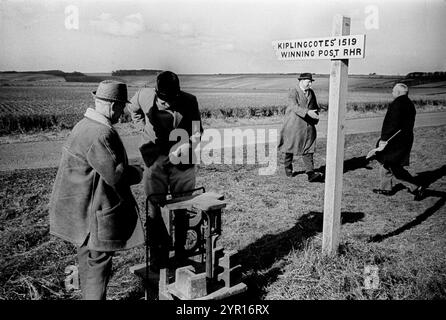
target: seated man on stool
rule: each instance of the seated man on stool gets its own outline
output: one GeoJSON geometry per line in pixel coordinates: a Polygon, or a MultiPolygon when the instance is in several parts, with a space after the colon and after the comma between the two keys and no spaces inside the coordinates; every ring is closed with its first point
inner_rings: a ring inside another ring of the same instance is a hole
{"type": "MultiPolygon", "coordinates": [[[[140,127],[141,135],[140,151],[145,165],[143,178],[146,196],[158,194],[149,201],[150,211],[147,227],[149,236],[150,258],[150,263],[152,270],[157,271],[161,268],[165,268],[169,258],[170,239],[163,220],[159,206],[163,200],[162,194],[173,193],[184,193],[195,188],[196,174],[196,167],[193,160],[192,144],[198,141],[203,131],[198,103],[195,96],[181,90],[178,76],[170,71],[163,71],[157,76],[155,88],[143,88],[136,92],[132,99],[129,108],[134,123],[140,127]],[[176,132],[185,134],[187,140],[178,142],[172,140],[177,138],[176,132]]],[[[186,231],[184,227],[186,222],[186,213],[178,212],[175,216],[175,255],[179,263],[184,260],[186,231]]]]}

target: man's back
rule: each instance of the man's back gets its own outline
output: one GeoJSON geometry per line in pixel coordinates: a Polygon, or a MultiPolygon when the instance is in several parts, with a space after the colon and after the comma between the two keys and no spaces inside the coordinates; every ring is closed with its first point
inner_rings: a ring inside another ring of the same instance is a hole
{"type": "Polygon", "coordinates": [[[381,136],[381,140],[386,141],[399,130],[401,130],[400,136],[404,136],[407,137],[412,135],[415,121],[416,111],[414,105],[407,95],[403,95],[394,99],[394,101],[390,104],[385,117],[383,124],[381,136]]]}
{"type": "Polygon", "coordinates": [[[407,165],[409,164],[410,153],[413,143],[414,136],[413,131],[416,113],[415,107],[407,95],[402,95],[394,99],[394,100],[390,105],[385,116],[381,133],[381,141],[388,141],[393,136],[384,150],[376,157],[381,163],[407,165]],[[395,134],[400,130],[399,134],[395,134]]]}

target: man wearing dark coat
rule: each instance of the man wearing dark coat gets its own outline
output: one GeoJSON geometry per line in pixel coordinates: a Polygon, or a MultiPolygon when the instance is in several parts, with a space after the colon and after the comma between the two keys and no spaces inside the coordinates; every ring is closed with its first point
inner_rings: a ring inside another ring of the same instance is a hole
{"type": "Polygon", "coordinates": [[[405,84],[397,83],[394,87],[392,93],[395,99],[389,106],[384,119],[377,151],[376,158],[381,164],[380,171],[380,189],[373,189],[374,193],[390,196],[396,192],[395,185],[400,182],[404,182],[407,186],[408,191],[415,195],[415,200],[421,200],[424,195],[425,188],[418,184],[416,180],[403,166],[409,166],[410,154],[414,138],[413,130],[415,121],[416,111],[414,106],[408,95],[408,88],[405,84]]]}
{"type": "MultiPolygon", "coordinates": [[[[171,240],[162,218],[159,206],[162,205],[163,197],[159,195],[164,193],[164,201],[166,193],[177,194],[183,194],[195,188],[196,178],[196,169],[192,145],[200,140],[200,136],[203,131],[198,102],[195,96],[182,90],[180,86],[179,77],[171,71],[164,71],[157,75],[155,88],[143,88],[137,91],[132,98],[129,108],[133,121],[139,128],[141,132],[140,152],[145,165],[143,179],[146,196],[150,196],[147,228],[149,236],[150,260],[150,268],[155,272],[164,267],[168,263],[171,240]],[[186,136],[178,142],[175,132],[183,132],[186,136]]],[[[174,245],[177,262],[184,260],[184,248],[186,237],[184,225],[186,214],[176,213],[175,218],[175,234],[174,245]]]]}
{"type": "Polygon", "coordinates": [[[282,149],[285,153],[285,174],[291,178],[293,175],[293,160],[294,156],[302,156],[303,161],[308,179],[311,182],[321,181],[323,178],[322,174],[314,171],[314,161],[313,156],[315,151],[317,131],[316,133],[316,125],[319,120],[319,114],[320,108],[317,102],[315,94],[311,87],[313,80],[311,73],[302,73],[299,77],[298,85],[290,91],[288,99],[288,104],[285,115],[285,120],[280,133],[280,139],[278,147],[282,149]]]}
{"type": "Polygon", "coordinates": [[[132,194],[130,186],[140,182],[142,175],[142,168],[129,165],[126,152],[118,133],[113,127],[121,115],[127,103],[127,87],[125,83],[107,80],[100,83],[97,90],[93,94],[95,101],[95,108],[88,108],[83,119],[76,124],[63,148],[61,160],[53,187],[49,207],[50,233],[74,244],[78,247],[79,275],[83,300],[105,300],[107,285],[112,271],[112,258],[115,251],[128,249],[144,243],[144,232],[138,212],[138,206],[132,194]]]}

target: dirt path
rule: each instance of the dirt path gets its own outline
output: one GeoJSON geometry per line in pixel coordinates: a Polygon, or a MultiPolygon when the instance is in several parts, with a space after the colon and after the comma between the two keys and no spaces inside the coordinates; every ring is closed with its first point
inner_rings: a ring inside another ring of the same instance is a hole
{"type": "MultiPolygon", "coordinates": [[[[62,148],[64,141],[39,141],[37,142],[17,143],[0,145],[0,171],[5,171],[17,169],[24,169],[54,167],[58,166],[62,148]]],[[[346,119],[346,134],[374,132],[380,131],[383,119],[383,117],[372,117],[368,118],[346,119]]],[[[446,125],[446,112],[434,112],[430,113],[421,113],[417,115],[415,126],[420,127],[435,126],[446,125]]],[[[139,140],[139,136],[124,136],[122,139],[127,150],[129,158],[139,158],[138,144],[139,140]]],[[[276,143],[281,124],[276,124],[238,127],[243,130],[250,129],[265,129],[267,133],[271,130],[277,130],[277,134],[273,131],[273,139],[268,141],[271,143],[276,143]]],[[[327,131],[327,119],[322,119],[318,126],[318,136],[322,138],[326,137],[327,131]]],[[[221,128],[217,129],[223,138],[225,130],[237,129],[235,128],[221,128]]],[[[257,141],[247,138],[247,144],[252,144],[257,141]]],[[[225,141],[224,146],[228,146],[229,141],[225,141]]]]}

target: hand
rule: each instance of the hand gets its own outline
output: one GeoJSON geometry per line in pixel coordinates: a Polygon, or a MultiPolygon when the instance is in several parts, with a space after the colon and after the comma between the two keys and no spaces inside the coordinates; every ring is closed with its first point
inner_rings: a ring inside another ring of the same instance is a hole
{"type": "Polygon", "coordinates": [[[190,144],[187,143],[183,144],[178,147],[173,151],[169,153],[169,159],[172,164],[179,164],[180,162],[180,157],[184,154],[186,154],[187,155],[189,151],[189,145],[190,144]]]}
{"type": "Polygon", "coordinates": [[[384,141],[380,140],[378,146],[377,150],[380,151],[381,151],[386,147],[387,143],[387,141],[384,141]]]}
{"type": "Polygon", "coordinates": [[[200,141],[201,136],[200,132],[197,132],[190,137],[190,141],[193,143],[199,143],[200,141]]]}
{"type": "Polygon", "coordinates": [[[174,151],[174,154],[179,157],[183,155],[183,154],[187,154],[189,150],[189,143],[185,143],[181,145],[174,151]]]}
{"type": "Polygon", "coordinates": [[[309,110],[307,113],[309,117],[313,118],[314,119],[319,119],[319,116],[317,110],[309,110]]]}
{"type": "Polygon", "coordinates": [[[177,153],[172,152],[170,153],[169,154],[169,159],[170,163],[174,164],[175,165],[179,164],[180,163],[180,159],[178,155],[177,154],[177,153]]]}

